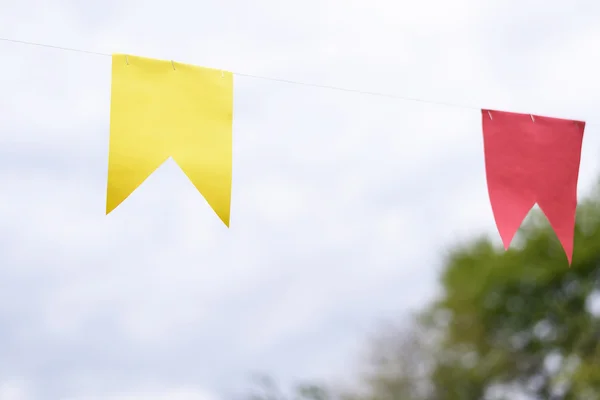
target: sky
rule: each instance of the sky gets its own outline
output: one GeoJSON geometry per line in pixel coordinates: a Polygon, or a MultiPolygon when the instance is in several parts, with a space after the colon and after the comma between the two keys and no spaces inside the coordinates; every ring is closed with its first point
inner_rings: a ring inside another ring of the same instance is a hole
{"type": "Polygon", "coordinates": [[[0,0],[0,37],[105,53],[121,53],[171,60],[247,74],[461,105],[456,107],[331,90],[240,76],[234,78],[234,159],[231,228],[226,228],[175,164],[169,160],[108,217],[105,213],[111,72],[110,57],[0,41],[0,395],[1,400],[229,400],[246,389],[252,372],[268,372],[285,384],[301,379],[335,380],[349,374],[366,337],[380,320],[404,318],[439,294],[436,279],[445,249],[483,233],[499,242],[486,192],[480,107],[587,121],[580,175],[579,196],[589,193],[599,171],[600,97],[600,3],[593,0],[402,1],[398,0],[208,1],[106,0],[98,3],[72,0],[0,0]]]}

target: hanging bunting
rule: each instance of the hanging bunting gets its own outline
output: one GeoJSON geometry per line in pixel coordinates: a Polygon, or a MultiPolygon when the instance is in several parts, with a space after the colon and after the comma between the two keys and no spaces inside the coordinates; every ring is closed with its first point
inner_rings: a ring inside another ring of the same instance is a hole
{"type": "Polygon", "coordinates": [[[495,221],[505,248],[507,250],[523,220],[536,202],[548,219],[566,253],[569,263],[572,261],[575,215],[577,203],[577,184],[585,122],[532,115],[505,112],[483,109],[482,116],[485,161],[488,190],[495,221]]]}
{"type": "Polygon", "coordinates": [[[112,75],[107,199],[106,210],[107,215],[118,206],[162,164],[171,156],[227,227],[229,227],[232,174],[233,75],[229,72],[167,61],[117,54],[112,56],[112,75]]]}

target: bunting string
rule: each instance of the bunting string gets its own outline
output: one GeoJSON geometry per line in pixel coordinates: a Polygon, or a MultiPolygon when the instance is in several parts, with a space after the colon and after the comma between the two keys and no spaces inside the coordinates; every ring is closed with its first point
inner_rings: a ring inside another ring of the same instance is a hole
{"type": "MultiPolygon", "coordinates": [[[[381,97],[410,102],[416,102],[455,108],[475,110],[480,110],[481,107],[465,104],[432,100],[414,97],[401,96],[387,93],[370,91],[327,85],[318,84],[278,78],[250,74],[232,71],[231,73],[238,76],[289,84],[351,93],[370,96],[381,97]]],[[[0,41],[12,43],[53,49],[107,57],[111,57],[112,54],[53,45],[35,42],[25,41],[8,38],[0,37],[0,41]]]]}
{"type": "Polygon", "coordinates": [[[503,111],[439,101],[247,74],[125,54],[109,54],[0,37],[0,41],[108,57],[112,57],[112,71],[106,214],[111,213],[165,161],[171,157],[187,176],[225,225],[229,228],[230,216],[232,173],[233,75],[316,88],[473,110],[481,112],[487,187],[494,218],[506,251],[524,218],[534,205],[538,204],[548,219],[564,250],[568,263],[572,264],[577,187],[583,137],[586,125],[585,121],[503,111]]]}
{"type": "MultiPolygon", "coordinates": [[[[231,71],[233,75],[255,79],[263,80],[301,86],[351,93],[370,96],[387,98],[409,102],[414,102],[468,110],[480,110],[484,107],[467,104],[427,99],[416,97],[403,96],[389,93],[363,90],[337,86],[318,84],[272,77],[231,71]]],[[[2,37],[0,37],[0,41],[11,43],[52,49],[106,57],[111,57],[112,54],[94,51],[54,45],[36,42],[26,41],[2,37]]],[[[586,126],[600,127],[600,124],[592,123],[587,122],[586,126]]]]}

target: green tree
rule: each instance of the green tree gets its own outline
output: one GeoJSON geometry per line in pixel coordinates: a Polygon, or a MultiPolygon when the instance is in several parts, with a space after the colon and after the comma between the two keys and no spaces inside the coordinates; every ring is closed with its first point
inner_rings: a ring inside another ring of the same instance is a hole
{"type": "Polygon", "coordinates": [[[274,379],[267,375],[261,375],[254,378],[254,387],[250,394],[244,400],[336,400],[327,388],[323,385],[311,383],[304,383],[298,384],[288,395],[281,389],[274,379]]]}
{"type": "Polygon", "coordinates": [[[571,268],[555,235],[541,211],[534,211],[519,232],[512,249],[505,251],[483,237],[447,251],[440,277],[441,291],[438,299],[423,310],[412,322],[381,329],[378,336],[368,345],[369,355],[363,364],[356,386],[361,388],[349,394],[325,397],[289,397],[280,400],[510,400],[518,398],[552,400],[600,400],[600,254],[600,189],[578,206],[573,261],[571,268]]]}
{"type": "Polygon", "coordinates": [[[427,335],[418,324],[413,323],[410,319],[400,321],[396,323],[387,323],[381,326],[376,330],[376,334],[367,343],[367,352],[359,372],[360,379],[357,385],[362,389],[361,393],[347,394],[343,396],[343,400],[393,400],[397,399],[410,400],[419,400],[425,397],[429,391],[428,372],[432,363],[430,348],[431,344],[425,340],[433,335],[427,335]]]}
{"type": "Polygon", "coordinates": [[[440,299],[429,309],[425,319],[429,332],[438,332],[441,336],[431,374],[433,389],[432,398],[440,400],[477,400],[487,398],[514,398],[514,393],[527,393],[531,399],[600,399],[600,321],[590,309],[600,292],[600,198],[598,192],[578,207],[573,264],[570,269],[563,251],[548,223],[540,212],[534,212],[520,232],[516,249],[507,252],[494,246],[483,238],[449,253],[441,279],[443,293],[440,299]],[[511,388],[513,393],[502,394],[511,388]]]}

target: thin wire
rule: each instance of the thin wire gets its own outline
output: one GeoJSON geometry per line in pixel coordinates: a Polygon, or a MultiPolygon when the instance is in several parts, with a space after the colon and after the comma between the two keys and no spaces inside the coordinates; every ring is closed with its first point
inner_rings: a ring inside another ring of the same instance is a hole
{"type": "MultiPolygon", "coordinates": [[[[387,98],[411,102],[416,102],[463,109],[480,110],[483,108],[470,105],[424,99],[420,98],[401,96],[380,92],[366,91],[355,89],[296,81],[265,76],[255,75],[237,72],[231,72],[235,75],[251,78],[296,85],[331,90],[387,98]]],[[[51,45],[35,42],[26,41],[0,37],[0,41],[46,48],[102,56],[111,57],[112,54],[59,46],[51,45]]],[[[586,127],[600,125],[586,122],[586,127]]],[[[582,120],[578,118],[573,119],[582,120]]]]}
{"type": "Polygon", "coordinates": [[[41,47],[61,50],[95,55],[106,56],[110,57],[110,54],[97,52],[78,49],[73,48],[63,47],[32,42],[18,40],[0,37],[0,41],[11,42],[11,43],[22,44],[41,47]]]}
{"type": "MultiPolygon", "coordinates": [[[[334,86],[317,84],[277,78],[249,74],[236,72],[232,72],[234,75],[276,82],[325,89],[372,96],[389,98],[399,100],[411,102],[416,102],[466,109],[480,110],[482,108],[473,106],[447,102],[435,101],[412,97],[400,96],[386,93],[360,90],[334,86]]],[[[0,41],[54,49],[60,50],[108,57],[112,56],[111,54],[66,47],[45,44],[41,43],[18,40],[0,37],[0,41]]]]}
{"type": "Polygon", "coordinates": [[[298,85],[319,88],[339,91],[388,98],[412,102],[416,102],[439,105],[443,106],[466,109],[473,109],[480,110],[480,107],[476,107],[472,106],[446,102],[436,101],[410,97],[400,96],[379,92],[365,91],[360,90],[326,85],[315,84],[269,77],[260,76],[233,72],[235,75],[253,78],[298,85]]]}

